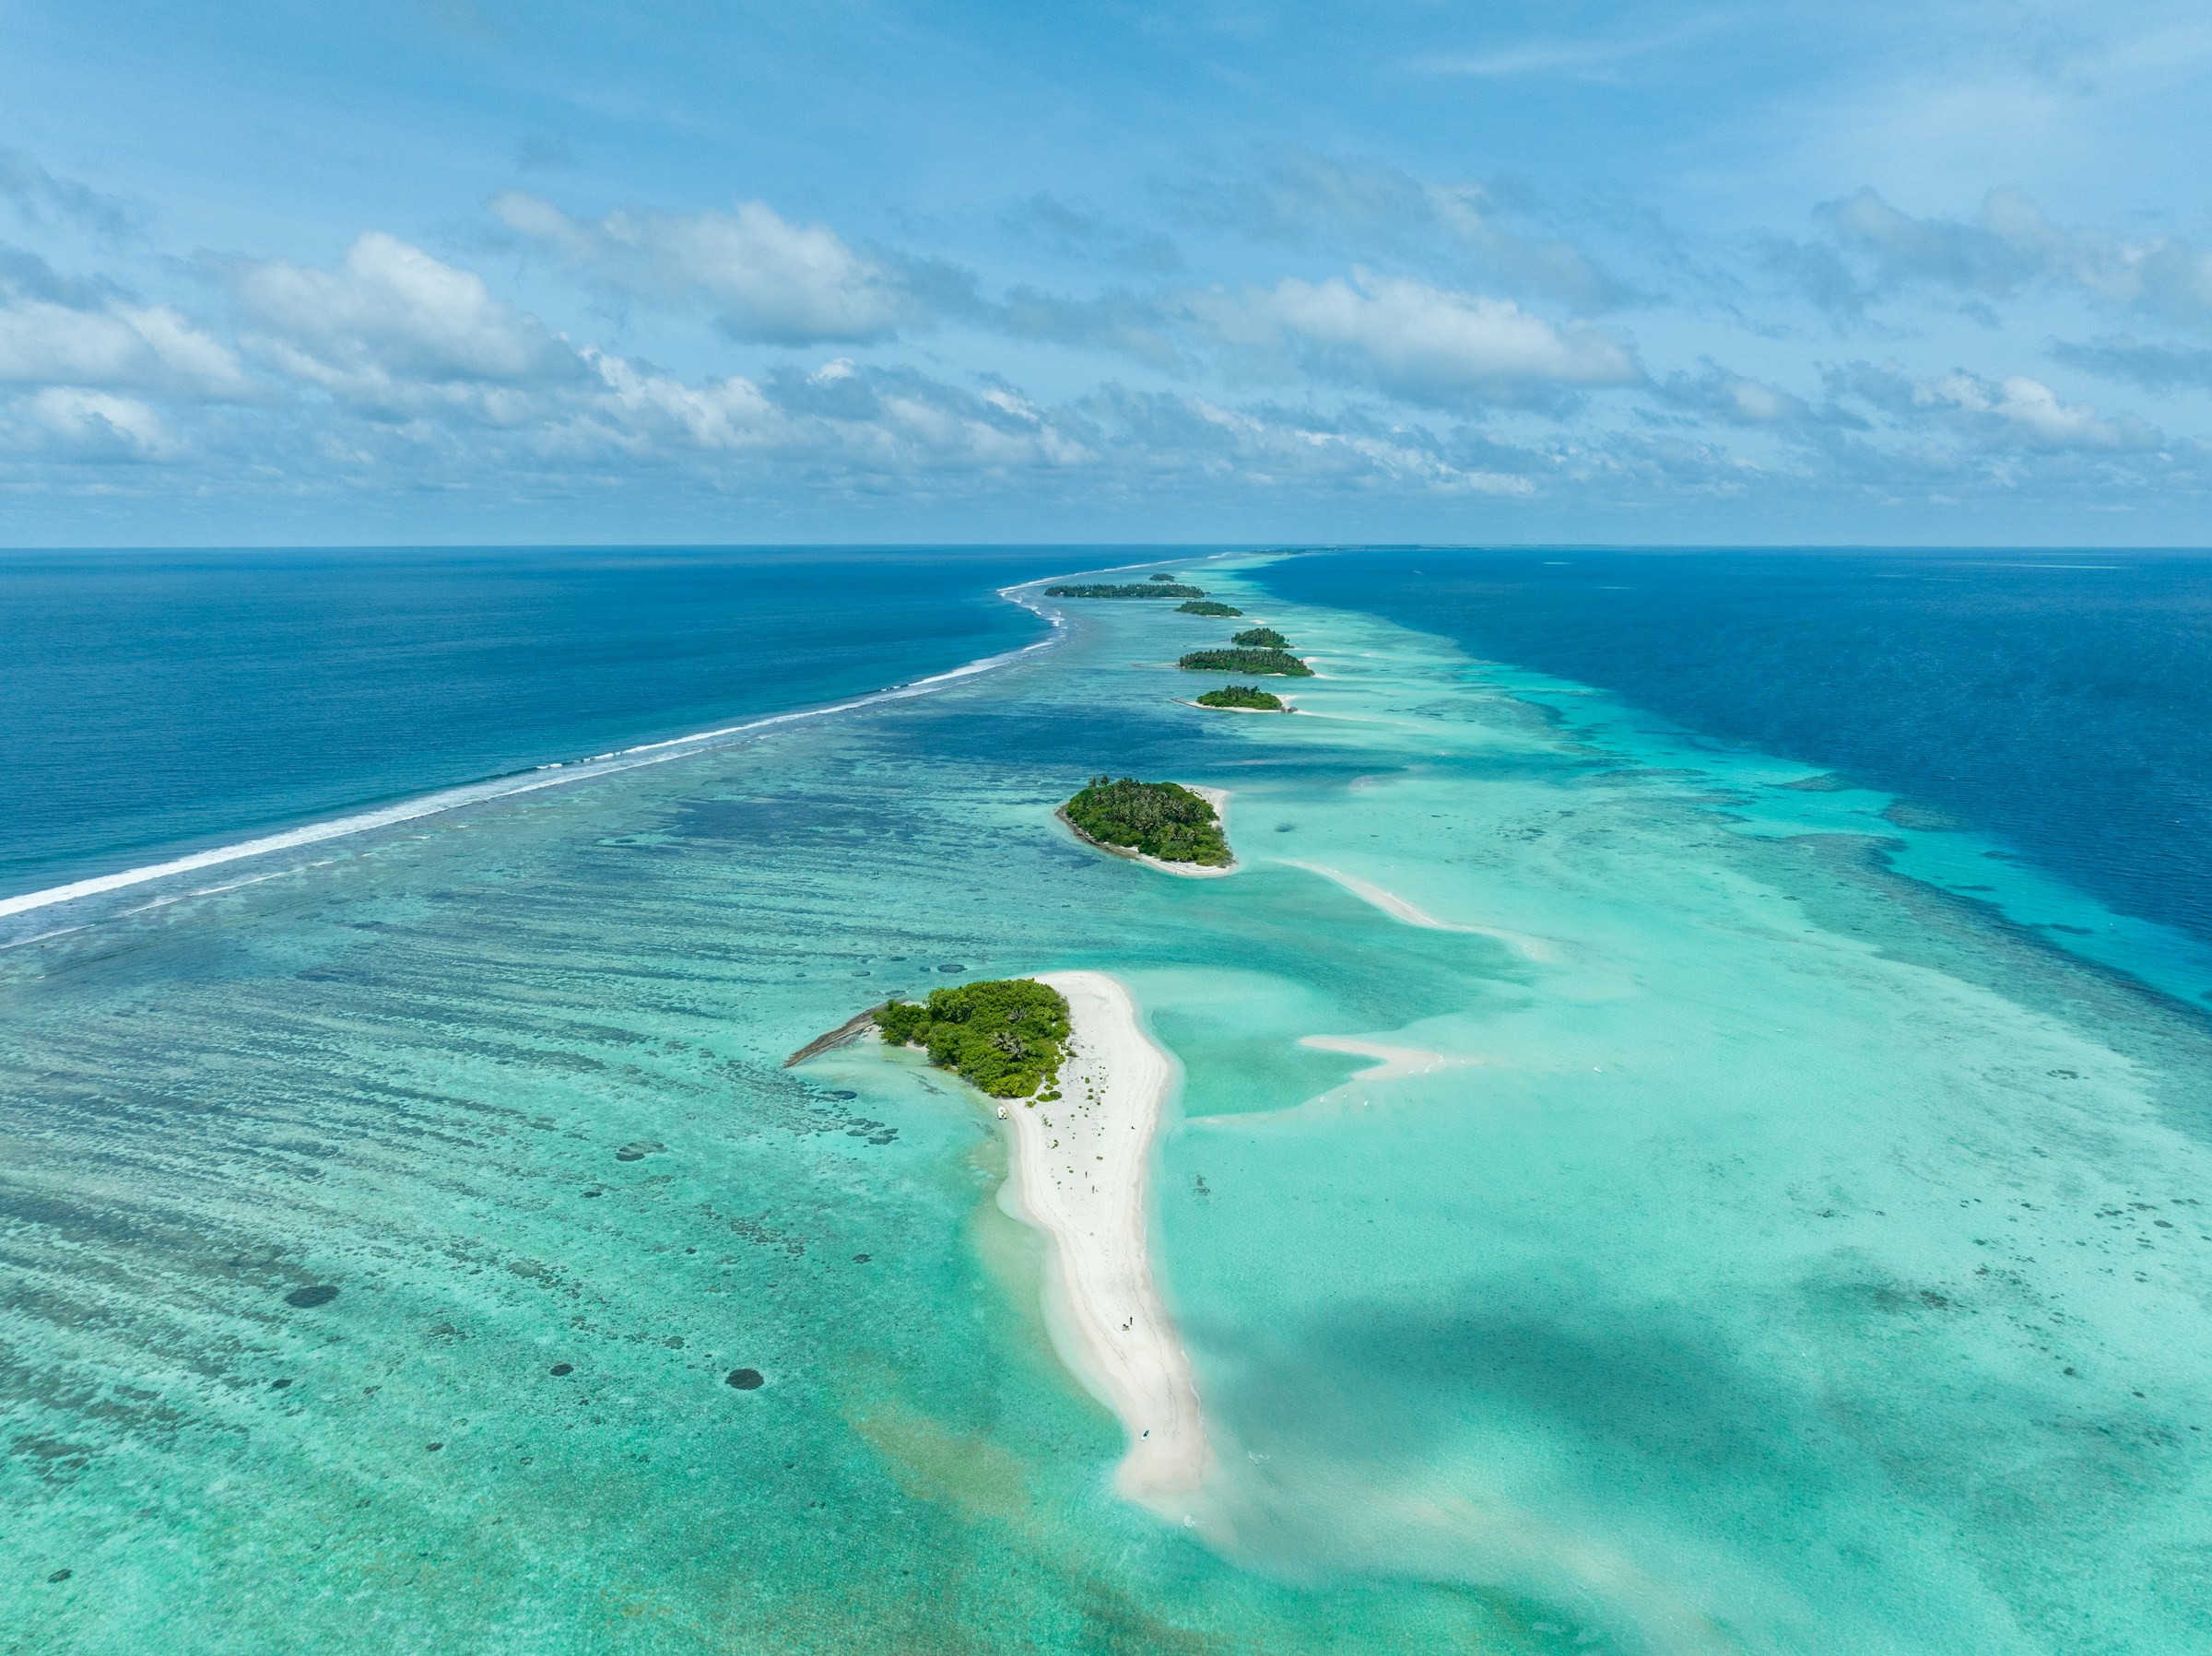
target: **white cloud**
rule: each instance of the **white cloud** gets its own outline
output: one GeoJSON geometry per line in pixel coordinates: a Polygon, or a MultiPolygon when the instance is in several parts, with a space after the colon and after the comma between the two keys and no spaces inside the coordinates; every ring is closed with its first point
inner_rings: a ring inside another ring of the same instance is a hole
{"type": "Polygon", "coordinates": [[[41,449],[56,458],[93,462],[163,461],[177,458],[183,451],[152,406],[135,398],[76,387],[53,386],[36,392],[17,405],[16,446],[41,449]]]}
{"type": "Polygon", "coordinates": [[[1412,259],[1418,267],[1465,270],[1470,259],[1486,282],[1557,299],[1586,312],[1618,307],[1633,297],[1629,288],[1596,264],[1571,240],[1524,233],[1495,192],[1479,182],[1425,181],[1381,159],[1333,159],[1295,146],[1282,149],[1264,174],[1232,181],[1189,179],[1157,185],[1174,213],[1206,232],[1230,229],[1258,241],[1341,249],[1349,257],[1412,259]]]}
{"type": "Polygon", "coordinates": [[[1630,348],[1582,324],[1560,329],[1507,299],[1441,289],[1419,282],[1356,270],[1351,281],[1333,277],[1316,284],[1292,278],[1235,299],[1202,295],[1193,308],[1228,346],[1250,350],[1283,346],[1307,370],[1363,384],[1417,402],[1551,401],[1564,391],[1638,382],[1641,376],[1630,348]]]}
{"type": "Polygon", "coordinates": [[[1994,383],[1969,374],[1956,373],[1915,391],[1915,401],[1924,406],[1953,409],[1979,417],[2028,446],[2053,450],[2136,450],[2155,447],[2161,440],[2158,431],[2133,417],[2104,418],[2090,405],[2065,405],[2048,386],[2029,377],[2015,375],[1994,383]]]}
{"type": "Polygon", "coordinates": [[[2016,190],[1992,190],[1971,219],[1912,216],[1894,206],[1870,188],[1820,207],[1820,217],[1841,243],[1871,264],[1869,287],[1856,297],[1859,303],[1914,284],[1948,288],[1987,299],[2008,298],[2038,281],[2073,287],[2108,303],[2186,326],[2212,326],[2212,251],[2172,237],[2126,237],[2100,228],[2060,225],[2034,201],[2016,190]]]}
{"type": "Polygon", "coordinates": [[[403,414],[437,405],[464,408],[502,424],[529,417],[531,391],[583,377],[578,355],[534,318],[492,297],[483,279],[381,231],[361,235],[335,270],[301,266],[281,259],[232,267],[232,289],[253,326],[247,342],[283,372],[365,406],[403,414]]]}
{"type": "Polygon", "coordinates": [[[115,302],[85,307],[31,296],[0,301],[0,383],[158,387],[172,394],[214,399],[243,395],[249,387],[233,351],[170,308],[115,302]]]}
{"type": "Polygon", "coordinates": [[[606,393],[594,417],[625,447],[634,452],[669,438],[698,449],[730,452],[767,447],[778,438],[782,420],[753,381],[735,376],[693,388],[669,375],[641,369],[621,358],[593,351],[587,353],[606,393]]]}
{"type": "Polygon", "coordinates": [[[676,215],[623,207],[594,221],[582,220],[535,196],[512,191],[494,198],[491,208],[510,229],[558,252],[596,280],[627,293],[676,306],[706,305],[724,332],[737,338],[780,344],[879,340],[923,318],[923,304],[901,276],[856,252],[826,225],[793,225],[762,202],[741,202],[734,211],[676,215]]]}
{"type": "Polygon", "coordinates": [[[2022,374],[1994,380],[1959,370],[1931,380],[1915,380],[1893,362],[1877,366],[1862,362],[1828,374],[1831,393],[1868,404],[1909,433],[1934,425],[1987,450],[2059,453],[2143,453],[2161,448],[2167,440],[2158,429],[2134,415],[2103,416],[2091,405],[2065,403],[2049,385],[2022,374]]]}
{"type": "Polygon", "coordinates": [[[1777,429],[1800,425],[1812,416],[1805,399],[1779,387],[1730,370],[1708,359],[1698,375],[1678,372],[1668,375],[1653,389],[1665,403],[1735,427],[1777,429]]]}

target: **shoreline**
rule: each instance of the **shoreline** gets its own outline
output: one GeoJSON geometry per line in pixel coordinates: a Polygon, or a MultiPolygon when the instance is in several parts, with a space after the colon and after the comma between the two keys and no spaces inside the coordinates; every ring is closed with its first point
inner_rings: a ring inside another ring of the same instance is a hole
{"type": "Polygon", "coordinates": [[[1171,1060],[1144,1034],[1133,997],[1119,980],[1096,970],[1036,974],[1067,1000],[1070,1015],[1069,1056],[1060,1075],[1061,1099],[1053,1103],[1011,1101],[1003,1110],[1014,1145],[1006,1195],[1016,1215],[1051,1239],[1044,1307],[1054,1346],[1070,1369],[1123,1422],[1128,1446],[1114,1478],[1121,1494],[1172,1518],[1190,1517],[1182,1499],[1201,1485],[1210,1456],[1189,1360],[1156,1287],[1148,1249],[1148,1197],[1153,1143],[1175,1076],[1171,1060]]]}
{"type": "Polygon", "coordinates": [[[1251,713],[1271,716],[1292,714],[1300,711],[1286,699],[1285,705],[1278,709],[1208,706],[1189,699],[1172,698],[1177,704],[1210,712],[1251,713]]]}
{"type": "Polygon", "coordinates": [[[1045,638],[918,678],[824,704],[769,713],[715,728],[621,747],[582,758],[552,761],[410,795],[367,810],[301,822],[161,860],[25,892],[0,895],[0,920],[169,878],[368,833],[482,804],[490,804],[705,753],[776,727],[932,694],[944,687],[1001,667],[1060,642],[1068,635],[1066,619],[1000,589],[995,594],[1039,616],[1052,628],[1045,638]]]}

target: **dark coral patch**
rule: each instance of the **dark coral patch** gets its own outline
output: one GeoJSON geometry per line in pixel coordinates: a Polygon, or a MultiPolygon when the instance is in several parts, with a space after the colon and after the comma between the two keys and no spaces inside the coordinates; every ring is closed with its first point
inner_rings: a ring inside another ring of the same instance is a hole
{"type": "Polygon", "coordinates": [[[733,1388],[743,1391],[759,1390],[765,1383],[764,1376],[757,1369],[748,1367],[733,1369],[726,1377],[726,1383],[733,1388]]]}
{"type": "Polygon", "coordinates": [[[330,1285],[312,1285],[296,1289],[285,1296],[286,1303],[296,1308],[310,1309],[328,1304],[338,1296],[339,1288],[330,1285]]]}

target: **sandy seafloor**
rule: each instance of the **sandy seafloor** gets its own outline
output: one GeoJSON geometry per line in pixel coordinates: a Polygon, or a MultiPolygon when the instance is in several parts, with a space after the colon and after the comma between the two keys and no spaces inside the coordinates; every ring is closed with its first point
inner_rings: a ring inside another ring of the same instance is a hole
{"type": "Polygon", "coordinates": [[[1973,840],[1896,828],[1879,794],[1790,790],[1806,767],[1679,746],[1599,697],[1532,699],[1521,676],[1361,615],[1290,606],[1210,568],[1200,576],[1315,660],[1295,717],[1258,721],[1186,708],[1172,659],[1222,627],[1147,605],[1084,605],[1065,642],[938,694],[236,870],[276,876],[146,909],[147,890],[0,957],[1,1651],[2147,1651],[2211,1650],[2211,1038],[2203,1015],[1889,866],[1881,847],[1954,864],[1973,840]],[[1116,1497],[1120,1427],[1059,1365],[1042,1323],[1041,1242],[996,1203],[1006,1157],[992,1110],[912,1055],[855,1047],[784,1072],[785,1054],[883,994],[982,976],[1085,968],[1115,973],[1185,1073],[1157,1162],[1154,1264],[1190,1352],[1215,1458],[1187,1527],[1116,1497]],[[1188,882],[1072,843],[1052,807],[1102,769],[1233,789],[1236,875],[1188,882]],[[1306,1037],[1411,1052],[1388,1063],[1306,1037]]]}

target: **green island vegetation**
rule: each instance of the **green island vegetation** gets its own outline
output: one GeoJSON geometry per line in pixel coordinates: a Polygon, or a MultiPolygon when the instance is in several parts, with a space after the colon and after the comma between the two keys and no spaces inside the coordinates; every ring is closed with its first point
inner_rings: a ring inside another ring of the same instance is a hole
{"type": "Polygon", "coordinates": [[[1231,685],[1217,690],[1206,692],[1195,699],[1196,704],[1203,707],[1273,711],[1283,711],[1285,705],[1279,697],[1253,686],[1231,685]]]}
{"type": "Polygon", "coordinates": [[[1176,580],[1175,575],[1169,573],[1154,573],[1147,578],[1153,581],[1171,581],[1176,580]]]}
{"type": "Polygon", "coordinates": [[[1288,648],[1288,641],[1282,634],[1268,627],[1259,627],[1233,634],[1231,643],[1242,647],[1269,648],[1279,650],[1288,648]]]}
{"type": "Polygon", "coordinates": [[[1049,597],[1126,599],[1182,598],[1197,599],[1205,597],[1204,590],[1197,586],[1170,581],[1148,581],[1140,583],[1065,585],[1047,587],[1044,594],[1049,597]]]}
{"type": "Polygon", "coordinates": [[[887,1044],[922,1047],[934,1065],[952,1070],[991,1097],[1029,1098],[1040,1094],[1048,1102],[1060,1097],[1055,1084],[1070,1034],[1069,1008],[1064,997],[1047,985],[1022,978],[977,982],[933,991],[922,1004],[893,999],[872,1012],[887,1044]]]}
{"type": "Polygon", "coordinates": [[[1223,673],[1312,676],[1312,670],[1303,661],[1281,649],[1232,648],[1197,651],[1181,656],[1178,665],[1184,670],[1223,673]]]}
{"type": "Polygon", "coordinates": [[[1127,777],[1116,781],[1100,775],[1060,808],[1062,817],[1085,837],[1110,848],[1130,850],[1165,861],[1224,867],[1233,860],[1213,806],[1203,797],[1180,784],[1142,782],[1127,777]]]}
{"type": "Polygon", "coordinates": [[[1178,605],[1179,613],[1222,617],[1240,617],[1243,612],[1237,608],[1217,601],[1206,600],[1194,600],[1178,605]]]}

